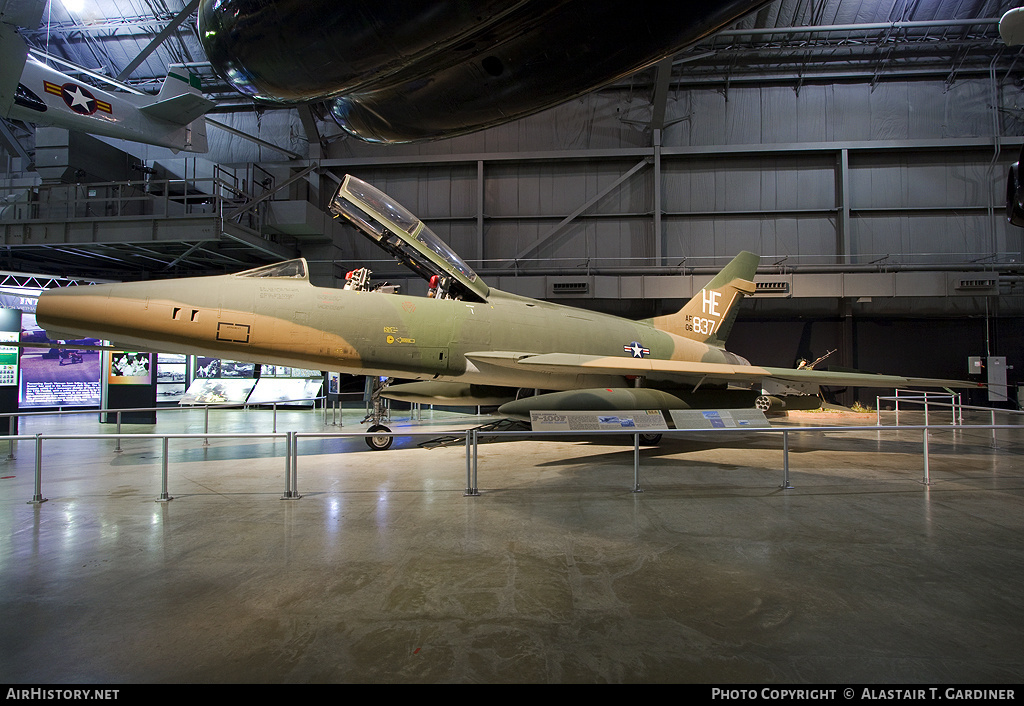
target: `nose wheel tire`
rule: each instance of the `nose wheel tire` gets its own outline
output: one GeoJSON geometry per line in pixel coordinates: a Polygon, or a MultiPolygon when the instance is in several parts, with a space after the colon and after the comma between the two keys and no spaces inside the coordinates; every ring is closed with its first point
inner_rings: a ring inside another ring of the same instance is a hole
{"type": "Polygon", "coordinates": [[[386,434],[390,434],[391,430],[387,427],[382,425],[372,425],[366,432],[377,435],[368,436],[364,439],[371,450],[386,450],[391,447],[394,437],[386,434]]]}
{"type": "Polygon", "coordinates": [[[640,445],[649,446],[654,446],[658,444],[662,438],[662,434],[643,434],[642,432],[639,436],[639,441],[640,445]]]}

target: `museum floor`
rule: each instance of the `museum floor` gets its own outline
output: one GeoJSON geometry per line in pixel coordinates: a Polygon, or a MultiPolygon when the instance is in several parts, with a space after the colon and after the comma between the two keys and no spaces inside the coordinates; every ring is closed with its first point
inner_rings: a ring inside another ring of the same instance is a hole
{"type": "MultiPolygon", "coordinates": [[[[1003,430],[994,449],[989,431],[934,431],[930,445],[930,485],[923,485],[920,431],[790,434],[791,489],[783,490],[781,438],[757,436],[674,439],[641,451],[640,494],[633,490],[633,445],[627,438],[508,441],[480,444],[478,497],[467,497],[464,447],[423,449],[407,436],[387,452],[370,452],[359,438],[301,440],[297,499],[284,500],[284,442],[252,439],[169,440],[169,502],[159,503],[161,448],[159,440],[126,440],[117,454],[112,440],[44,441],[41,505],[33,500],[34,444],[19,441],[16,460],[0,460],[0,683],[603,682],[794,683],[1020,683],[1024,677],[1024,433],[1003,430]]],[[[94,434],[114,431],[91,415],[22,421],[23,434],[94,434]]],[[[271,411],[213,412],[210,431],[271,431],[271,411]]],[[[279,430],[335,431],[318,411],[279,412],[279,430]]],[[[202,411],[161,413],[156,433],[202,432],[202,411]]],[[[418,426],[437,430],[480,423],[479,418],[427,413],[418,426]]],[[[359,431],[359,412],[349,411],[344,431],[359,431]]],[[[397,418],[395,431],[411,430],[409,419],[397,418]]]]}

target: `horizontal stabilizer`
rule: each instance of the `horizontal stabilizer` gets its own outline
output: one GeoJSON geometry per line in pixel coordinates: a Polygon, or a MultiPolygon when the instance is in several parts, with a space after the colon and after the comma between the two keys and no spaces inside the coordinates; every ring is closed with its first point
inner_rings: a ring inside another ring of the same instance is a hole
{"type": "Polygon", "coordinates": [[[140,112],[154,118],[178,125],[186,125],[200,117],[214,107],[215,103],[201,95],[190,93],[186,93],[139,107],[140,112]]]}

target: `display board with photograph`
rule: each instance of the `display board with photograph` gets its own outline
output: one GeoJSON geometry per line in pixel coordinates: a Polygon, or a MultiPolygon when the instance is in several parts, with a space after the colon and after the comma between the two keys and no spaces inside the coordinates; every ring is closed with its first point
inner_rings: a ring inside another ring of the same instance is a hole
{"type": "Polygon", "coordinates": [[[186,390],[187,376],[187,357],[182,354],[162,354],[157,355],[157,403],[168,402],[178,402],[184,395],[186,390]]]}
{"type": "Polygon", "coordinates": [[[110,353],[110,360],[108,374],[108,385],[147,385],[152,383],[152,362],[153,354],[140,352],[119,352],[115,351],[110,353]]]}
{"type": "Polygon", "coordinates": [[[250,404],[262,404],[283,403],[301,406],[312,406],[315,397],[319,396],[323,382],[323,378],[288,378],[260,377],[246,402],[250,404]]]}
{"type": "Polygon", "coordinates": [[[22,319],[21,341],[23,345],[20,368],[19,407],[25,408],[77,406],[99,406],[101,394],[101,368],[99,351],[87,349],[83,346],[99,346],[100,340],[92,338],[63,341],[50,341],[36,322],[35,315],[25,312],[22,319]],[[52,343],[58,346],[52,348],[47,345],[52,343]]]}
{"type": "Polygon", "coordinates": [[[260,378],[267,378],[272,377],[281,378],[318,378],[322,376],[321,371],[316,370],[270,365],[265,364],[261,366],[260,378]]]}
{"type": "Polygon", "coordinates": [[[236,378],[232,379],[226,378],[205,379],[196,378],[179,401],[180,405],[209,404],[243,404],[256,383],[255,379],[236,378]]]}

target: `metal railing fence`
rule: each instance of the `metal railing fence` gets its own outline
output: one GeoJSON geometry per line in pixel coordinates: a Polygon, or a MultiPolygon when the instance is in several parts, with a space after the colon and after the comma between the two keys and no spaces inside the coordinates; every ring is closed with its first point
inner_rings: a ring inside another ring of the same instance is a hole
{"type": "MultiPolygon", "coordinates": [[[[790,437],[794,433],[920,432],[923,464],[922,484],[931,486],[929,435],[936,432],[990,430],[1021,430],[1019,425],[915,425],[896,428],[889,426],[819,426],[815,427],[658,429],[563,431],[496,431],[475,429],[442,432],[447,435],[463,439],[465,452],[466,496],[478,496],[479,444],[481,437],[517,437],[535,439],[562,437],[585,438],[596,436],[633,436],[633,481],[631,492],[643,492],[640,483],[640,436],[647,434],[677,435],[764,434],[781,435],[782,481],[779,487],[785,490],[791,489],[789,457],[790,437]]],[[[302,497],[298,490],[299,440],[319,438],[364,438],[372,436],[438,437],[439,431],[428,431],[374,432],[306,432],[233,433],[93,434],[29,434],[0,436],[0,440],[34,441],[35,458],[34,493],[30,503],[39,504],[46,502],[42,491],[44,442],[77,440],[116,439],[119,447],[121,438],[160,440],[161,449],[159,502],[167,502],[174,498],[169,494],[169,440],[174,439],[203,439],[204,445],[211,439],[286,439],[284,484],[285,488],[282,499],[298,499],[302,497]]],[[[503,467],[507,467],[507,459],[503,459],[503,467]]],[[[388,453],[374,451],[364,453],[388,453]]]]}

